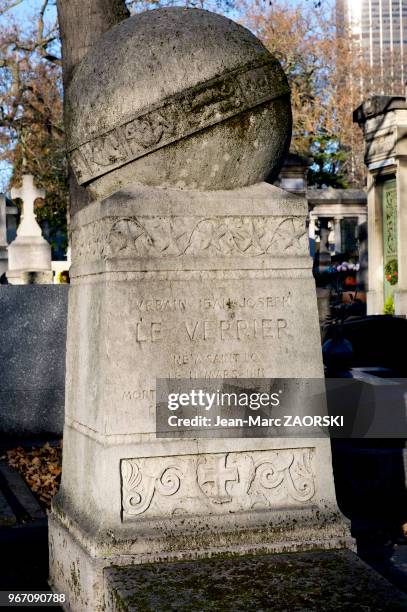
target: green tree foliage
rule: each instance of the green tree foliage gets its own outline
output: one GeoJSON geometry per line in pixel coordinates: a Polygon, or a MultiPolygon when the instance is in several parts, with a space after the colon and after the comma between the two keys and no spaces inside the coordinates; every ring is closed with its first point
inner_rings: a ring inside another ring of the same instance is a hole
{"type": "Polygon", "coordinates": [[[320,187],[330,187],[345,188],[349,187],[348,178],[345,173],[346,163],[349,152],[341,148],[337,139],[333,139],[331,136],[320,133],[311,144],[310,148],[310,152],[313,162],[308,173],[308,184],[320,187]]]}

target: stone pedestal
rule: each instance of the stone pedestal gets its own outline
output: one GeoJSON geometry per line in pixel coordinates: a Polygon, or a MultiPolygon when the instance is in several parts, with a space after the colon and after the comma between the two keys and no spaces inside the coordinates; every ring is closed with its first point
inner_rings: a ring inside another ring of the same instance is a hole
{"type": "Polygon", "coordinates": [[[155,432],[155,391],[157,378],[254,377],[323,377],[315,288],[308,249],[306,200],[264,183],[233,191],[193,192],[132,186],[79,212],[73,220],[71,281],[68,330],[66,404],[62,485],[49,518],[51,588],[67,593],[71,610],[103,610],[104,567],[177,559],[192,559],[221,553],[235,554],[340,547],[349,543],[349,534],[337,509],[331,463],[330,442],[326,439],[237,438],[217,439],[157,439],[155,432]]]}
{"type": "Polygon", "coordinates": [[[63,473],[60,491],[53,504],[49,527],[51,588],[67,593],[70,610],[96,612],[112,608],[104,598],[107,567],[165,560],[343,546],[350,540],[336,504],[329,439],[209,438],[159,438],[156,434],[156,379],[323,378],[316,298],[308,249],[306,201],[261,181],[277,176],[290,143],[291,117],[288,82],[278,62],[252,33],[224,17],[196,9],[168,8],[137,14],[106,33],[78,65],[66,95],[68,151],[77,178],[97,200],[72,217],[72,257],[69,307],[63,473]]]}
{"type": "Polygon", "coordinates": [[[52,283],[51,256],[51,248],[48,242],[41,236],[19,236],[8,246],[9,262],[9,269],[7,273],[8,281],[12,284],[23,284],[52,283]]]}
{"type": "Polygon", "coordinates": [[[407,608],[407,596],[380,576],[351,551],[340,550],[284,554],[249,556],[236,559],[215,559],[191,562],[163,563],[156,567],[150,565],[124,568],[113,568],[107,571],[108,590],[106,599],[108,609],[117,612],[132,610],[238,610],[242,612],[251,612],[255,610],[331,610],[376,610],[385,609],[399,612],[407,608]],[[170,589],[162,589],[163,584],[171,585],[170,589]]]}

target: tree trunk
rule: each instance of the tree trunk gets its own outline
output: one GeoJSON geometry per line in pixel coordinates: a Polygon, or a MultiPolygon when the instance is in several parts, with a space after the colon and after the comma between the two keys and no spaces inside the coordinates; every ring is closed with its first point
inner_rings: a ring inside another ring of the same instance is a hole
{"type": "MultiPolygon", "coordinates": [[[[74,68],[96,41],[109,29],[129,16],[129,12],[125,4],[125,0],[57,0],[57,5],[59,25],[62,47],[63,74],[64,90],[68,86],[71,80],[74,68]]],[[[90,201],[86,190],[77,183],[71,168],[69,168],[70,216],[73,215],[90,201]]],[[[65,124],[65,130],[70,129],[65,124]]]]}

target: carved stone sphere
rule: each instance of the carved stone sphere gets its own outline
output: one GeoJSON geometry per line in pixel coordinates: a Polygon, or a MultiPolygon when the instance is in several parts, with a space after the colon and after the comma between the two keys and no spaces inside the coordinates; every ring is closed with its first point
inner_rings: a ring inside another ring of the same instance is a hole
{"type": "Polygon", "coordinates": [[[199,9],[167,8],[150,11],[131,17],[113,28],[100,39],[77,67],[66,96],[66,119],[68,126],[68,149],[72,165],[80,183],[86,185],[94,197],[103,198],[130,183],[137,182],[149,186],[199,190],[232,189],[256,183],[277,175],[289,146],[291,134],[291,110],[289,89],[285,75],[279,63],[250,31],[222,16],[199,9]]]}

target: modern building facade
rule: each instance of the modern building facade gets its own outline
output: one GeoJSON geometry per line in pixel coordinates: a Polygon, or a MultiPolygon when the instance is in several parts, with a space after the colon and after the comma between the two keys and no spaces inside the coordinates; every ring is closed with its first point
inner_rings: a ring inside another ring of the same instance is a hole
{"type": "Polygon", "coordinates": [[[362,94],[404,94],[407,75],[407,0],[336,0],[338,32],[343,33],[348,32],[351,38],[353,51],[360,55],[366,66],[366,70],[362,72],[362,94]]]}

